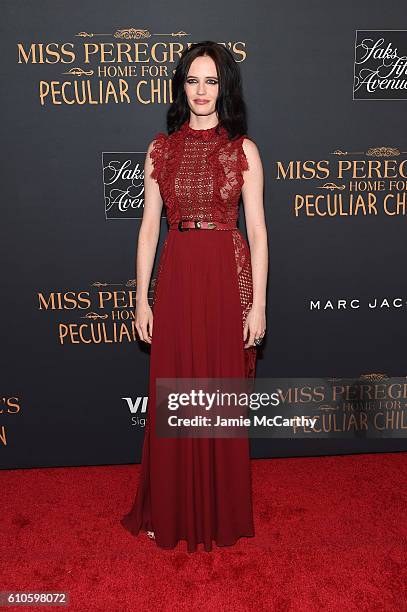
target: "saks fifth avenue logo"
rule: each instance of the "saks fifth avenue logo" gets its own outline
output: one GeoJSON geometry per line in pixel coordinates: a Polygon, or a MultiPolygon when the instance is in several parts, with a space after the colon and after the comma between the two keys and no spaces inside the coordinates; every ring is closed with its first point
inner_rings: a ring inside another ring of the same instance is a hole
{"type": "Polygon", "coordinates": [[[106,219],[127,219],[134,218],[141,219],[143,215],[144,195],[144,166],[145,152],[102,152],[103,183],[106,219]]]}
{"type": "MultiPolygon", "coordinates": [[[[103,183],[105,209],[105,219],[142,219],[144,203],[144,165],[146,152],[102,152],[102,159],[103,183]]],[[[164,213],[161,218],[166,218],[164,213]]]]}
{"type": "Polygon", "coordinates": [[[395,100],[407,99],[407,30],[357,30],[355,44],[353,99],[395,100]]]}
{"type": "MultiPolygon", "coordinates": [[[[136,282],[133,278],[123,284],[119,284],[96,281],[91,286],[91,290],[84,290],[42,291],[37,293],[37,306],[39,311],[49,316],[56,325],[53,329],[59,345],[128,343],[140,340],[135,325],[136,292],[135,288],[136,282]]],[[[150,304],[152,303],[157,277],[151,279],[148,296],[150,304]]]]}

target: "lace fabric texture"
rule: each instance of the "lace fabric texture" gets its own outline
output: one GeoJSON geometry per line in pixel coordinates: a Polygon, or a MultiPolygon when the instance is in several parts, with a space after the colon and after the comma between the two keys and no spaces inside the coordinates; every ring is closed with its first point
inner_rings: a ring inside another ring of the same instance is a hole
{"type": "Polygon", "coordinates": [[[157,181],[162,195],[169,223],[177,222],[181,220],[199,220],[225,222],[237,220],[239,199],[244,180],[242,172],[248,169],[248,162],[243,149],[242,142],[248,136],[242,135],[231,142],[224,127],[218,126],[204,130],[195,130],[189,127],[187,120],[179,130],[168,136],[160,131],[155,137],[150,155],[153,163],[152,177],[157,181]]]}
{"type": "MultiPolygon", "coordinates": [[[[239,230],[233,230],[232,232],[238,279],[241,308],[242,308],[242,325],[244,329],[248,312],[250,311],[253,301],[253,293],[252,274],[250,254],[247,244],[239,230]]],[[[255,346],[245,349],[246,368],[249,378],[254,378],[255,374],[255,369],[257,350],[255,346]]]]}
{"type": "MultiPolygon", "coordinates": [[[[243,148],[243,141],[246,135],[241,136],[234,140],[229,140],[227,132],[223,127],[217,126],[204,130],[191,129],[187,120],[179,130],[168,136],[163,131],[156,134],[150,156],[154,165],[150,176],[158,182],[169,224],[183,220],[199,220],[225,222],[236,222],[238,218],[240,193],[244,182],[243,171],[250,169],[243,148]]],[[[253,291],[250,253],[247,243],[237,228],[232,233],[242,314],[242,324],[244,328],[247,315],[252,305],[253,291]]],[[[249,347],[245,352],[249,376],[254,377],[256,354],[256,347],[249,347]]],[[[153,305],[156,301],[159,289],[159,277],[166,258],[166,243],[165,241],[154,290],[153,305]]]]}

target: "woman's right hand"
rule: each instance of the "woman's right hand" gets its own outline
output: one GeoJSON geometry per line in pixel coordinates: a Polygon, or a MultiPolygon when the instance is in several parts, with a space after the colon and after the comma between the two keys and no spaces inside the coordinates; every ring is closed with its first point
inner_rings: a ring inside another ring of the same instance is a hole
{"type": "Polygon", "coordinates": [[[151,344],[152,340],[153,326],[153,313],[151,308],[147,301],[136,305],[135,318],[135,325],[138,333],[141,340],[147,343],[151,344]]]}

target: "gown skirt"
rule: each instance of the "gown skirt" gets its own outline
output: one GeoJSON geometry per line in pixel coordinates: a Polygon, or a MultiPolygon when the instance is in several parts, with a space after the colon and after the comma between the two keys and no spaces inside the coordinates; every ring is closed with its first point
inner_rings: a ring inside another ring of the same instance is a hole
{"type": "MultiPolygon", "coordinates": [[[[235,438],[159,438],[155,432],[156,404],[155,378],[248,377],[248,362],[243,337],[241,294],[232,231],[197,229],[185,231],[170,230],[164,242],[159,262],[152,309],[154,314],[150,361],[149,394],[148,411],[138,487],[132,509],[121,520],[122,525],[134,536],[141,531],[154,531],[156,544],[162,548],[173,549],[181,539],[186,541],[188,553],[197,550],[197,545],[202,543],[205,551],[211,551],[213,541],[219,546],[233,545],[239,538],[254,536],[249,441],[247,437],[235,438]]],[[[240,233],[248,253],[248,247],[240,233]]]]}

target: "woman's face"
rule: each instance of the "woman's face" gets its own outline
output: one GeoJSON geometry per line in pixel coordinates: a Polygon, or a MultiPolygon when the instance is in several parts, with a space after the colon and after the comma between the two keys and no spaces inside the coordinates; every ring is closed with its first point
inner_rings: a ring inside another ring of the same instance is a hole
{"type": "Polygon", "coordinates": [[[184,86],[190,110],[197,115],[203,116],[207,116],[215,112],[215,105],[219,90],[219,80],[217,74],[215,62],[209,56],[200,56],[192,60],[184,86]]]}

